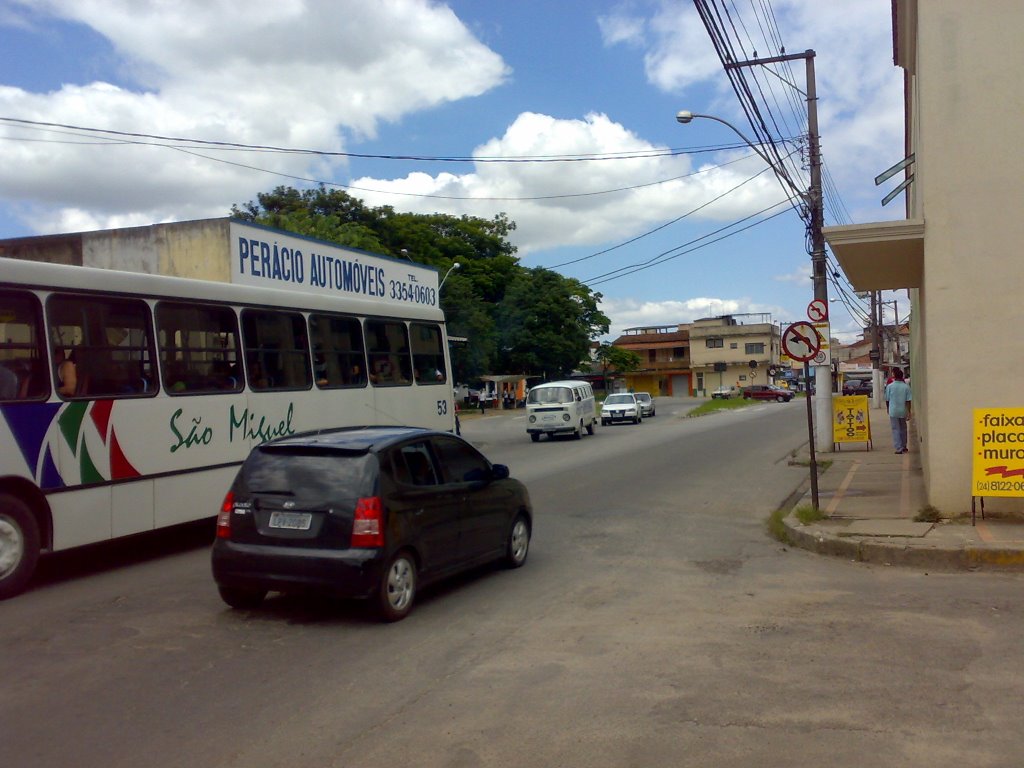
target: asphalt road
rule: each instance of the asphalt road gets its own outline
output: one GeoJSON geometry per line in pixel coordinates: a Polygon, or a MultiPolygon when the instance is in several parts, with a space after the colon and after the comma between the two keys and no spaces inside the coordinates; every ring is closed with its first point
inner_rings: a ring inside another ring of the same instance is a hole
{"type": "Polygon", "coordinates": [[[530,560],[520,571],[485,569],[425,593],[410,618],[395,625],[377,624],[357,605],[298,598],[273,598],[259,612],[231,611],[220,603],[209,575],[205,527],[132,558],[123,546],[100,548],[99,567],[72,556],[49,561],[37,588],[0,606],[0,765],[12,768],[148,766],[714,766],[1011,765],[1019,763],[1021,679],[1021,576],[983,573],[935,574],[850,563],[789,549],[766,536],[763,519],[805,479],[807,469],[787,465],[789,452],[807,439],[804,402],[770,403],[699,419],[681,418],[691,401],[658,399],[658,416],[639,425],[599,426],[594,437],[530,443],[520,414],[464,420],[463,434],[529,484],[537,515],[530,560]]]}

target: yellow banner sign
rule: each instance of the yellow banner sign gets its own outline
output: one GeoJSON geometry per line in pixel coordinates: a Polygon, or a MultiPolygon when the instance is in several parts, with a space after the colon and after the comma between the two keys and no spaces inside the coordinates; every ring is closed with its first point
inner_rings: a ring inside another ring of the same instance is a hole
{"type": "Polygon", "coordinates": [[[852,442],[867,442],[871,440],[870,423],[868,412],[868,397],[864,395],[853,395],[851,396],[836,396],[832,397],[834,426],[833,437],[835,443],[852,442]]]}
{"type": "Polygon", "coordinates": [[[1024,496],[1024,408],[974,408],[972,496],[1024,496]]]}

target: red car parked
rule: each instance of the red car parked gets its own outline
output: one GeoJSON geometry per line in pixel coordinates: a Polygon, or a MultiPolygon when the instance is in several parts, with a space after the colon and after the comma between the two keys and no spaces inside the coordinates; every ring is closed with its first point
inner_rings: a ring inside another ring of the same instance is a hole
{"type": "Polygon", "coordinates": [[[792,391],[769,385],[753,385],[742,388],[742,395],[743,399],[775,400],[779,402],[788,402],[795,396],[792,391]]]}

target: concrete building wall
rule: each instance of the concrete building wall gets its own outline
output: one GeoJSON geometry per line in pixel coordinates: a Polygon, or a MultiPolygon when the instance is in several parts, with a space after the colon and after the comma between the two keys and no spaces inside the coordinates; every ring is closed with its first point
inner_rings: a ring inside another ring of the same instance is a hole
{"type": "MultiPolygon", "coordinates": [[[[1024,194],[1024,154],[1019,151],[1024,84],[1020,71],[1019,31],[1024,27],[1024,4],[1016,0],[990,0],[982,12],[959,0],[929,0],[917,4],[917,61],[911,87],[910,133],[917,162],[909,207],[926,221],[923,283],[915,298],[912,382],[930,503],[945,512],[965,511],[970,505],[973,407],[1024,407],[1019,331],[1024,325],[1024,263],[1018,249],[1024,237],[1024,219],[1019,210],[1024,194]]],[[[1021,508],[1020,500],[993,501],[991,506],[1021,508]]]]}
{"type": "Polygon", "coordinates": [[[207,280],[230,282],[229,243],[229,219],[217,219],[154,225],[82,234],[82,265],[87,266],[207,280]]]}

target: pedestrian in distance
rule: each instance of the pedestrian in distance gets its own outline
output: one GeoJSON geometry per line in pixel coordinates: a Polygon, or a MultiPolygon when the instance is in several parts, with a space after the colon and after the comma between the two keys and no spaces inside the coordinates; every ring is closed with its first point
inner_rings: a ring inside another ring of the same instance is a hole
{"type": "Polygon", "coordinates": [[[893,374],[893,381],[885,387],[885,398],[892,431],[895,453],[900,454],[908,452],[907,439],[907,422],[911,416],[911,390],[909,386],[904,380],[904,375],[902,369],[894,369],[893,374]]]}

